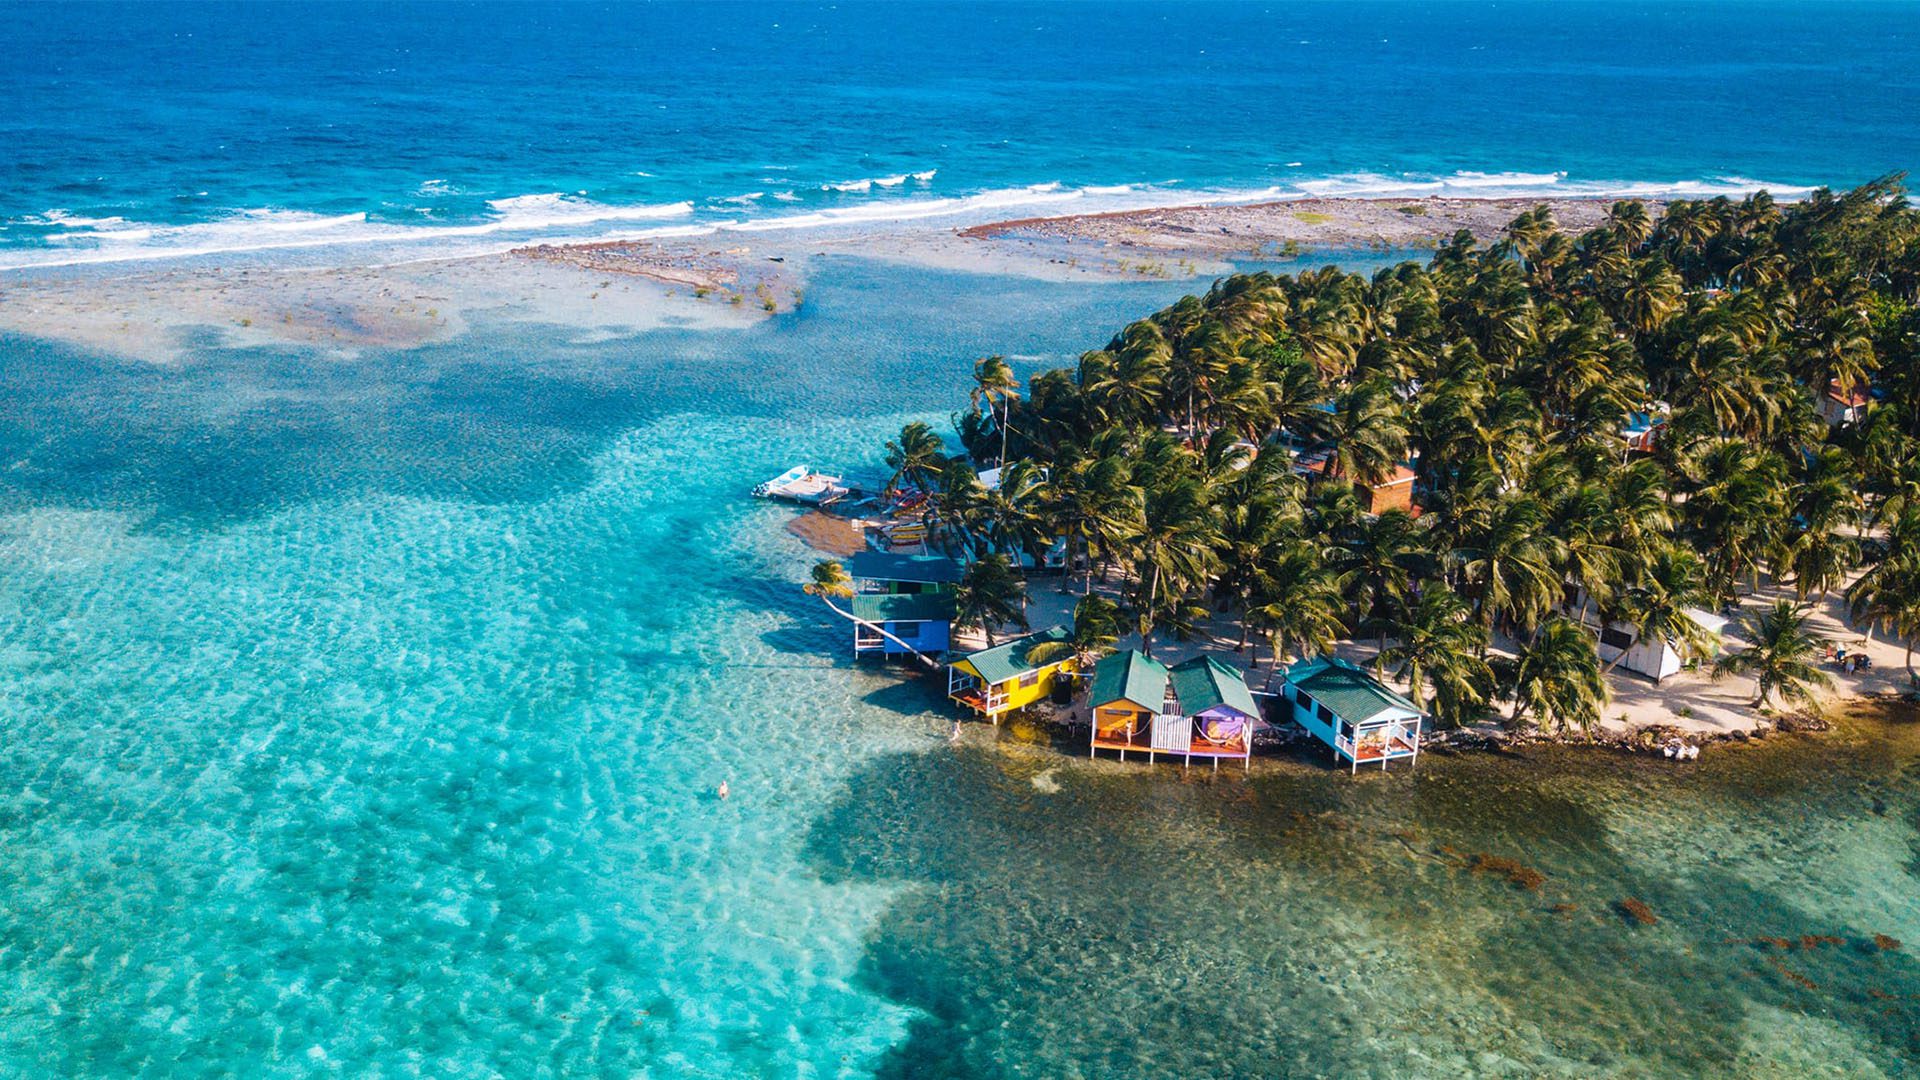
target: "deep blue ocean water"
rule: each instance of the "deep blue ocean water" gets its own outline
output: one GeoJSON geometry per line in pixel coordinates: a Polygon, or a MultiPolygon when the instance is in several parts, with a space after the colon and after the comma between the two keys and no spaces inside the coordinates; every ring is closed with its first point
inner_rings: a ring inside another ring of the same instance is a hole
{"type": "Polygon", "coordinates": [[[768,3],[402,3],[3,5],[10,60],[0,78],[0,265],[374,240],[477,247],[536,236],[696,229],[723,223],[1025,212],[1304,192],[1709,191],[1850,184],[1920,164],[1920,32],[1908,2],[1474,2],[768,3]]]}

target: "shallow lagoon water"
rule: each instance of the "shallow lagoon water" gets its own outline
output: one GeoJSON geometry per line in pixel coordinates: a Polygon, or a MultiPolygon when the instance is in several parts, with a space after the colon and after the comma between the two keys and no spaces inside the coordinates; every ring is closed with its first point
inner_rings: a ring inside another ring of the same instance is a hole
{"type": "Polygon", "coordinates": [[[1058,364],[1184,289],[1179,283],[1064,285],[921,272],[834,260],[799,313],[739,332],[669,332],[580,345],[562,328],[494,325],[446,346],[351,361],[210,348],[176,369],[76,356],[33,341],[0,342],[0,851],[0,1073],[93,1075],[776,1076],[1912,1075],[1920,1053],[1919,728],[1863,720],[1832,737],[1709,753],[1697,767],[1571,751],[1424,759],[1419,772],[1349,777],[1310,757],[1261,761],[1250,777],[1090,763],[1019,729],[947,745],[945,711],[932,685],[840,661],[842,636],[796,588],[811,558],[744,489],[795,460],[876,465],[879,441],[906,419],[962,401],[970,358],[993,350],[1058,364]],[[1545,875],[1537,890],[1468,867],[1477,853],[1517,861],[1545,875]],[[1641,898],[1661,921],[1639,926],[1614,905],[1641,898]]]}

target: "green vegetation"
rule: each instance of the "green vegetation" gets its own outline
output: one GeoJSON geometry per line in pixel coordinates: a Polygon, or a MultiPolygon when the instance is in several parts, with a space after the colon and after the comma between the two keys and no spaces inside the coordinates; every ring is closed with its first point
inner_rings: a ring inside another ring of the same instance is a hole
{"type": "Polygon", "coordinates": [[[1098,595],[1084,595],[1075,604],[1071,640],[1042,642],[1027,649],[1028,662],[1039,664],[1049,663],[1070,655],[1084,666],[1111,652],[1120,634],[1119,610],[1114,602],[1098,595]]]}
{"type": "Polygon", "coordinates": [[[855,595],[852,581],[842,563],[834,560],[823,560],[816,563],[811,572],[810,579],[802,588],[806,594],[828,600],[836,598],[845,599],[855,595]]]}
{"type": "MultiPolygon", "coordinates": [[[[1727,603],[1768,573],[1806,599],[1844,589],[1858,620],[1913,644],[1920,626],[1920,218],[1894,178],[1782,208],[1767,196],[1674,203],[1657,219],[1640,202],[1615,203],[1603,224],[1579,236],[1562,233],[1545,207],[1521,214],[1490,247],[1459,232],[1424,265],[1408,261],[1365,278],[1330,267],[1296,275],[1237,275],[1124,328],[1071,368],[1038,372],[1022,387],[1000,358],[980,362],[972,408],[955,416],[965,456],[950,456],[926,425],[910,425],[888,449],[896,483],[928,492],[924,512],[956,554],[1022,553],[1035,561],[1062,542],[1077,587],[1117,589],[1130,628],[1176,639],[1214,611],[1244,615],[1250,647],[1269,643],[1276,659],[1327,649],[1335,637],[1378,639],[1383,660],[1446,720],[1463,721],[1502,699],[1516,722],[1582,728],[1598,718],[1607,698],[1589,620],[1623,618],[1680,647],[1711,644],[1685,608],[1727,603]],[[1408,467],[1416,477],[1416,512],[1373,505],[1369,491],[1408,467]],[[1661,422],[1650,450],[1632,450],[1622,434],[1637,413],[1661,422]],[[1325,464],[1304,479],[1287,447],[1319,452],[1325,464]],[[1005,465],[992,491],[977,481],[974,463],[1005,465]],[[1870,402],[1841,417],[1842,399],[1872,391],[1870,402]],[[1497,639],[1518,661],[1488,655],[1497,639]]],[[[1739,653],[1727,667],[1763,675],[1762,701],[1813,682],[1775,611],[1753,627],[1758,654],[1739,653]]]]}
{"type": "Polygon", "coordinates": [[[1829,685],[1831,678],[1817,668],[1819,649],[1818,640],[1805,629],[1806,614],[1790,601],[1782,600],[1745,620],[1745,636],[1751,643],[1747,648],[1721,658],[1715,667],[1716,674],[1748,674],[1756,679],[1757,695],[1753,705],[1764,708],[1776,692],[1786,701],[1812,703],[1811,687],[1829,685]]]}
{"type": "Polygon", "coordinates": [[[958,627],[974,627],[981,630],[990,649],[995,644],[994,627],[1012,623],[1024,630],[1029,628],[1022,609],[1025,601],[1025,587],[1006,555],[994,552],[982,556],[968,566],[954,593],[955,605],[954,625],[958,627]]]}
{"type": "Polygon", "coordinates": [[[1296,211],[1293,215],[1296,219],[1304,223],[1313,225],[1326,224],[1332,220],[1330,215],[1324,213],[1305,211],[1296,211]]]}

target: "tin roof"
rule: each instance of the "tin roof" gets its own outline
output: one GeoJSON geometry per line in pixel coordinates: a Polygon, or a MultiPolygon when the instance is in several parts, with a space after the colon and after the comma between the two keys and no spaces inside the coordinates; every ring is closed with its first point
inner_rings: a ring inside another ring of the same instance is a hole
{"type": "Polygon", "coordinates": [[[964,570],[955,560],[943,556],[899,554],[867,550],[854,554],[844,564],[851,578],[866,580],[948,584],[959,582],[964,570]]]}
{"type": "Polygon", "coordinates": [[[1382,684],[1364,671],[1348,662],[1336,659],[1314,659],[1295,664],[1288,670],[1287,681],[1307,692],[1315,701],[1322,703],[1349,723],[1360,723],[1389,710],[1402,710],[1416,714],[1423,712],[1413,702],[1382,684]]]}
{"type": "MultiPolygon", "coordinates": [[[[1047,642],[1064,642],[1072,640],[1071,632],[1064,627],[1054,626],[963,657],[985,683],[992,684],[1002,682],[1034,670],[1039,666],[1028,661],[1027,654],[1032,647],[1047,642]]],[[[1060,661],[1048,661],[1049,666],[1060,661]]]]}
{"type": "Polygon", "coordinates": [[[850,599],[850,611],[855,617],[868,622],[911,621],[951,621],[955,611],[953,596],[949,593],[915,593],[911,594],[857,594],[850,599]]]}
{"type": "Polygon", "coordinates": [[[1192,716],[1223,706],[1230,708],[1248,717],[1260,718],[1261,712],[1239,671],[1211,656],[1198,656],[1172,667],[1170,676],[1181,713],[1192,716]]]}
{"type": "Polygon", "coordinates": [[[1129,649],[1103,658],[1096,664],[1091,683],[1089,703],[1093,708],[1119,701],[1127,701],[1158,712],[1163,705],[1170,672],[1165,665],[1137,650],[1129,649]]]}

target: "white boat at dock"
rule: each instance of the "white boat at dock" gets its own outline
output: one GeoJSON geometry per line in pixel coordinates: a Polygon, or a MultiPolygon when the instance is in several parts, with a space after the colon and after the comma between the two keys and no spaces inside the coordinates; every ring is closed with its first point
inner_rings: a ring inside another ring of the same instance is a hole
{"type": "Polygon", "coordinates": [[[841,478],[814,472],[807,465],[798,465],[776,477],[755,487],[752,493],[758,497],[783,500],[813,506],[827,506],[851,494],[851,489],[843,484],[841,478]]]}

